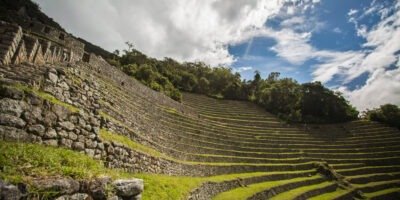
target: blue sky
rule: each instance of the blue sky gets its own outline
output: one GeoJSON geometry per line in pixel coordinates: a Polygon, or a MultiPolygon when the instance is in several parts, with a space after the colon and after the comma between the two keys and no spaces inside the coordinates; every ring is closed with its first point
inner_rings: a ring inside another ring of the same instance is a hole
{"type": "Polygon", "coordinates": [[[125,42],[130,41],[139,50],[152,57],[160,59],[170,57],[182,62],[189,61],[201,61],[214,66],[221,65],[229,67],[241,74],[243,79],[252,79],[255,70],[259,70],[264,78],[271,72],[280,72],[282,77],[291,77],[300,82],[320,81],[326,86],[341,93],[360,110],[376,107],[382,104],[389,103],[400,105],[400,0],[228,0],[120,0],[116,1],[102,0],[33,0],[38,2],[43,11],[52,17],[70,32],[110,51],[126,48],[125,42]]]}

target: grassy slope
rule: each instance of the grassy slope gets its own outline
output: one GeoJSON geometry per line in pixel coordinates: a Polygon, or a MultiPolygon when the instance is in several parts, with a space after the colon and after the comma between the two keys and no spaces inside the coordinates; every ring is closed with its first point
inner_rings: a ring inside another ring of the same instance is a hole
{"type": "Polygon", "coordinates": [[[37,177],[56,177],[65,176],[72,177],[76,179],[89,179],[101,176],[109,176],[113,178],[127,178],[131,177],[142,178],[145,182],[145,189],[143,195],[144,200],[148,199],[155,200],[161,199],[166,200],[170,199],[174,200],[186,198],[190,191],[199,186],[204,182],[209,181],[222,182],[220,181],[233,180],[239,178],[243,178],[266,175],[275,173],[261,172],[223,175],[208,177],[194,177],[172,176],[153,174],[136,174],[123,172],[115,169],[106,169],[101,162],[93,159],[83,154],[66,149],[33,144],[6,142],[0,141],[0,178],[7,181],[15,183],[22,181],[29,183],[32,178],[37,177]]]}

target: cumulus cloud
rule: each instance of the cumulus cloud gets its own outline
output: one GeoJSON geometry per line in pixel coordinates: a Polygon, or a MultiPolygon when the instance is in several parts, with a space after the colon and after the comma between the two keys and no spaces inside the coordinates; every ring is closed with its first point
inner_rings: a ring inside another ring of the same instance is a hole
{"type": "Polygon", "coordinates": [[[132,41],[136,48],[151,56],[158,58],[171,57],[181,61],[192,61],[201,60],[212,65],[223,64],[231,64],[234,60],[233,56],[229,54],[227,47],[229,44],[244,40],[246,33],[255,29],[262,28],[268,18],[277,14],[284,5],[285,1],[275,0],[210,0],[206,1],[200,0],[194,1],[178,0],[174,1],[144,0],[121,0],[117,1],[99,0],[89,0],[83,1],[73,0],[69,1],[57,0],[36,0],[45,12],[62,24],[65,28],[78,36],[82,37],[109,50],[125,48],[124,41],[132,41]]]}
{"type": "Polygon", "coordinates": [[[400,70],[398,67],[397,69],[388,71],[381,69],[375,70],[368,80],[366,84],[360,88],[353,91],[349,91],[346,87],[341,87],[337,89],[342,92],[358,109],[363,110],[379,107],[381,105],[388,103],[400,105],[400,70]]]}
{"type": "Polygon", "coordinates": [[[366,9],[366,14],[372,14],[373,10],[381,16],[381,20],[368,31],[366,26],[361,25],[362,33],[357,29],[357,34],[367,40],[363,45],[364,49],[357,51],[339,53],[332,59],[325,60],[325,63],[320,65],[314,72],[315,80],[326,82],[332,79],[334,75],[339,75],[342,79],[343,83],[348,83],[364,73],[370,74],[365,85],[358,89],[351,91],[347,88],[343,86],[339,88],[349,99],[355,105],[361,110],[368,108],[375,107],[385,103],[392,103],[400,105],[400,77],[399,60],[400,44],[399,40],[400,36],[400,1],[396,1],[394,6],[392,15],[388,14],[387,8],[373,2],[370,9],[366,9]]]}

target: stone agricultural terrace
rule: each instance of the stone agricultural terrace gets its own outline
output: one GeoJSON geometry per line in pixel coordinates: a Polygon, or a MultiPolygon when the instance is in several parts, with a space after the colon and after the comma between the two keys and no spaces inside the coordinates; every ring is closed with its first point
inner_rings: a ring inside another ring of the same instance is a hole
{"type": "MultiPolygon", "coordinates": [[[[35,177],[30,173],[30,185],[43,191],[52,189],[56,191],[52,199],[160,199],[157,193],[151,193],[158,182],[157,177],[170,177],[186,186],[178,189],[183,199],[199,200],[215,199],[219,200],[250,199],[400,199],[400,131],[377,123],[363,120],[340,124],[318,125],[295,125],[287,124],[258,106],[249,102],[219,100],[196,94],[185,93],[181,104],[158,92],[154,91],[110,65],[99,56],[84,52],[84,45],[68,34],[35,22],[19,25],[0,22],[0,82],[2,86],[0,96],[0,150],[17,145],[32,145],[36,148],[52,148],[54,152],[60,150],[102,163],[110,173],[125,172],[143,180],[134,178],[116,180],[112,177],[94,177],[84,180],[60,174],[56,180],[46,177],[35,177]],[[113,198],[107,192],[111,184],[113,198]]],[[[17,182],[7,183],[0,180],[0,199],[17,199],[26,197],[33,194],[16,187],[17,182]]]]}

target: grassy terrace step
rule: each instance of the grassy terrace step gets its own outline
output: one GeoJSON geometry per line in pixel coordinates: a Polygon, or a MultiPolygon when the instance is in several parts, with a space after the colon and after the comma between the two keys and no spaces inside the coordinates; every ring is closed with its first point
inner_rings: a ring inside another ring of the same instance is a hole
{"type": "Polygon", "coordinates": [[[352,169],[341,170],[337,170],[338,173],[345,176],[354,176],[368,174],[382,173],[386,173],[399,172],[400,170],[400,165],[396,165],[392,166],[369,166],[352,169]]]}
{"type": "MultiPolygon", "coordinates": [[[[203,141],[190,139],[190,137],[187,137],[186,140],[181,138],[185,138],[180,136],[180,139],[176,140],[178,141],[186,141],[190,143],[193,143],[200,144],[200,146],[203,146],[216,148],[228,150],[229,145],[213,143],[206,140],[203,141]]],[[[252,147],[248,148],[238,147],[234,145],[235,146],[230,146],[234,148],[233,150],[231,147],[231,150],[244,151],[256,151],[261,152],[265,150],[267,152],[275,148],[256,148],[252,147]]],[[[384,148],[380,147],[375,149],[367,148],[363,148],[366,150],[373,151],[371,152],[376,152],[379,150],[384,150],[388,151],[391,149],[396,150],[396,147],[392,148],[384,148]]],[[[314,152],[319,151],[324,153],[325,149],[317,149],[319,148],[309,150],[300,148],[299,151],[301,151],[308,152],[306,151],[314,152]]],[[[355,149],[353,150],[344,150],[348,153],[353,152],[353,153],[364,149],[355,149]]],[[[327,149],[325,150],[330,151],[333,153],[336,151],[344,151],[340,149],[327,149]]],[[[286,148],[279,148],[280,150],[284,150],[286,148]]],[[[174,140],[178,139],[175,136],[174,140]]]]}
{"type": "MultiPolygon", "coordinates": [[[[256,148],[262,147],[261,148],[265,147],[288,148],[300,148],[304,149],[323,148],[344,148],[349,149],[347,148],[355,149],[360,148],[390,146],[394,146],[398,145],[398,142],[392,140],[388,141],[382,140],[384,141],[370,142],[364,142],[356,144],[312,144],[305,142],[295,142],[297,141],[290,142],[275,140],[271,141],[257,142],[238,142],[234,140],[230,140],[222,138],[217,138],[208,137],[206,140],[215,143],[223,143],[230,142],[234,145],[243,147],[256,148]]],[[[199,134],[193,134],[192,132],[191,136],[196,136],[204,139],[204,137],[199,134]]],[[[180,131],[176,131],[175,134],[184,135],[185,132],[180,131]]],[[[167,129],[169,127],[164,127],[167,129]]],[[[181,128],[184,129],[184,127],[181,128]]]]}
{"type": "Polygon", "coordinates": [[[324,193],[331,192],[335,191],[338,187],[336,183],[330,182],[322,182],[324,183],[309,185],[301,187],[281,193],[271,198],[271,200],[275,200],[290,199],[296,200],[307,199],[311,197],[317,196],[324,193]]]}
{"type": "MultiPolygon", "coordinates": [[[[306,185],[311,184],[321,183],[325,181],[324,178],[319,175],[308,177],[304,177],[282,180],[274,181],[270,181],[247,185],[247,187],[243,187],[235,189],[225,192],[219,194],[212,199],[215,200],[241,200],[251,198],[254,194],[261,193],[264,191],[268,191],[272,190],[275,191],[275,194],[286,191],[297,187],[306,185]]],[[[264,197],[268,197],[260,199],[266,199],[274,195],[273,193],[266,192],[268,193],[264,197]]]]}
{"type": "MultiPolygon", "coordinates": [[[[180,160],[162,153],[152,148],[145,146],[133,141],[128,137],[115,134],[107,132],[101,131],[101,139],[112,142],[117,142],[124,145],[129,148],[138,151],[151,155],[155,157],[161,158],[175,162],[188,165],[194,165],[205,168],[210,167],[217,167],[219,171],[216,171],[216,173],[224,173],[224,170],[229,169],[233,173],[251,172],[258,171],[282,171],[301,170],[305,170],[313,168],[313,162],[308,162],[297,164],[282,164],[284,163],[271,164],[261,163],[263,164],[249,163],[236,163],[222,162],[218,163],[214,162],[196,162],[180,160]]],[[[229,171],[225,171],[226,174],[229,171]]]]}
{"type": "Polygon", "coordinates": [[[276,117],[272,117],[259,115],[247,115],[243,114],[233,115],[229,115],[221,113],[222,114],[205,114],[201,113],[199,114],[200,118],[206,118],[210,119],[221,118],[225,119],[226,118],[244,120],[257,120],[274,121],[278,121],[276,117]]]}
{"type": "Polygon", "coordinates": [[[245,186],[262,182],[267,182],[287,179],[291,179],[304,177],[308,177],[316,175],[316,170],[309,170],[307,171],[285,172],[275,172],[269,173],[265,175],[245,178],[232,180],[228,181],[218,182],[208,182],[204,183],[199,187],[193,191],[191,196],[201,195],[202,199],[210,199],[220,193],[245,186]]]}
{"type": "MultiPolygon", "coordinates": [[[[165,118],[164,122],[170,125],[174,125],[188,128],[192,130],[201,131],[199,132],[204,132],[205,130],[213,132],[217,131],[226,135],[252,137],[258,137],[258,138],[274,136],[278,137],[282,136],[283,137],[306,137],[306,139],[331,139],[333,136],[324,136],[324,134],[316,135],[312,135],[303,131],[299,129],[293,128],[289,128],[281,129],[276,128],[268,130],[262,129],[262,132],[259,131],[255,132],[257,129],[254,127],[249,127],[246,129],[240,128],[242,129],[233,129],[232,127],[228,127],[224,125],[215,125],[215,126],[205,123],[201,121],[192,120],[179,116],[175,115],[170,118],[165,118]],[[179,120],[179,124],[175,124],[177,120],[179,120]]],[[[398,137],[400,134],[393,133],[392,135],[383,135],[383,137],[389,136],[392,137],[398,137]]],[[[354,137],[354,141],[355,140],[363,137],[359,136],[358,137],[354,137]]],[[[373,135],[377,139],[378,133],[373,135]]],[[[342,139],[345,140],[345,138],[342,139]]]]}
{"type": "Polygon", "coordinates": [[[400,180],[393,180],[389,181],[384,181],[374,182],[366,184],[353,184],[358,190],[359,188],[362,192],[369,193],[376,192],[382,190],[396,187],[400,187],[400,180]]]}
{"type": "Polygon", "coordinates": [[[286,139],[288,138],[283,139],[278,136],[277,139],[272,139],[275,137],[271,137],[271,139],[261,139],[258,137],[247,136],[228,135],[230,134],[217,133],[209,131],[200,131],[200,127],[193,128],[189,126],[183,125],[177,123],[169,122],[162,120],[161,122],[166,129],[177,130],[177,132],[186,133],[188,132],[192,134],[196,134],[200,137],[214,139],[214,141],[221,140],[230,141],[235,142],[239,140],[242,143],[255,143],[253,144],[262,143],[274,143],[297,144],[311,144],[309,145],[317,144],[315,145],[329,143],[329,145],[333,145],[337,144],[344,145],[351,144],[349,145],[364,144],[369,144],[385,142],[387,141],[392,142],[396,140],[400,141],[400,136],[385,137],[376,139],[352,140],[347,140],[349,141],[343,140],[338,141],[332,140],[320,140],[309,138],[311,139],[296,140],[295,138],[291,139],[286,139]]]}
{"type": "MultiPolygon", "coordinates": [[[[71,177],[78,180],[83,179],[89,179],[106,175],[115,178],[130,178],[134,177],[144,179],[145,187],[146,188],[142,194],[144,200],[156,200],[160,199],[167,200],[185,199],[190,191],[204,183],[210,181],[218,183],[219,182],[230,181],[239,179],[246,179],[252,177],[259,177],[274,176],[279,173],[267,172],[257,172],[216,176],[206,177],[197,177],[171,176],[152,174],[137,174],[127,173],[114,169],[106,169],[101,162],[93,159],[83,154],[68,149],[51,147],[35,144],[16,143],[0,141],[0,164],[3,168],[0,174],[0,178],[13,183],[17,183],[21,181],[28,183],[34,178],[41,177],[71,177]]],[[[295,172],[279,172],[282,174],[297,173],[295,172]]],[[[300,171],[298,173],[307,173],[310,171],[300,171]]]]}
{"type": "Polygon", "coordinates": [[[253,152],[239,151],[231,150],[228,146],[221,143],[221,148],[211,148],[206,143],[202,145],[194,145],[199,142],[189,138],[187,139],[183,139],[178,137],[174,137],[170,135],[166,135],[158,138],[157,140],[158,135],[153,137],[157,142],[161,142],[177,149],[183,150],[189,153],[200,153],[220,155],[229,156],[254,157],[259,158],[280,158],[285,159],[289,158],[306,157],[311,157],[331,159],[344,159],[348,158],[352,159],[357,158],[374,158],[391,157],[395,155],[399,155],[400,151],[388,151],[378,152],[376,151],[368,153],[369,152],[358,153],[354,151],[351,153],[320,153],[304,152],[300,150],[292,152],[285,152],[283,153],[278,151],[276,152],[253,152]]]}
{"type": "Polygon", "coordinates": [[[298,153],[300,152],[305,153],[333,153],[331,154],[340,153],[347,154],[362,153],[385,152],[397,151],[400,149],[400,145],[396,146],[383,146],[372,148],[371,147],[352,149],[345,149],[331,148],[329,149],[325,148],[305,149],[299,148],[295,149],[291,148],[276,148],[278,147],[268,148],[242,147],[235,145],[225,143],[214,142],[210,140],[202,135],[194,133],[188,132],[185,134],[178,134],[180,133],[179,129],[170,129],[172,130],[169,134],[167,133],[163,137],[168,139],[169,138],[174,141],[187,144],[191,144],[199,147],[203,147],[209,149],[213,149],[229,151],[238,152],[245,152],[258,154],[267,153],[278,153],[276,152],[285,153],[291,153],[289,152],[298,153]]]}
{"type": "Polygon", "coordinates": [[[391,188],[382,190],[375,192],[368,193],[364,193],[364,195],[368,198],[372,200],[384,200],[382,199],[389,200],[396,200],[400,199],[400,187],[394,187],[396,188],[391,188]]]}
{"type": "Polygon", "coordinates": [[[210,108],[217,107],[221,109],[227,108],[240,109],[250,109],[256,111],[263,111],[265,110],[261,107],[257,105],[247,101],[224,100],[209,101],[207,101],[213,98],[205,97],[206,98],[198,97],[190,97],[191,94],[184,94],[183,97],[183,102],[196,106],[201,107],[210,108]]]}
{"type": "Polygon", "coordinates": [[[346,179],[347,180],[351,183],[354,184],[363,184],[373,182],[381,181],[385,181],[397,179],[400,179],[400,172],[397,172],[393,173],[380,173],[363,175],[353,176],[347,176],[346,179]]]}
{"type": "Polygon", "coordinates": [[[242,130],[247,131],[248,129],[252,129],[256,131],[261,130],[265,131],[265,129],[268,130],[280,130],[295,131],[299,132],[303,130],[298,129],[295,127],[290,127],[289,125],[276,123],[263,126],[249,125],[237,124],[229,123],[225,123],[217,121],[210,120],[206,120],[199,118],[188,118],[188,117],[178,113],[169,113],[170,114],[169,116],[171,120],[180,119],[182,119],[188,122],[194,121],[198,123],[210,124],[208,125],[211,127],[215,126],[219,127],[228,128],[234,130],[242,130]]]}
{"type": "Polygon", "coordinates": [[[266,116],[272,116],[272,115],[266,112],[264,111],[266,110],[259,108],[261,107],[247,107],[242,105],[236,106],[230,106],[222,103],[222,104],[213,104],[206,105],[205,103],[201,102],[193,102],[185,101],[185,99],[184,98],[183,103],[183,104],[194,109],[199,111],[219,113],[220,112],[224,112],[232,114],[239,113],[246,114],[250,114],[248,115],[254,114],[266,116]]]}
{"type": "MultiPolygon", "coordinates": [[[[220,129],[226,132],[228,131],[231,132],[238,132],[238,131],[244,134],[250,135],[254,135],[253,134],[249,134],[256,131],[259,133],[267,133],[264,135],[268,136],[268,134],[270,134],[274,132],[282,134],[287,134],[286,132],[292,132],[296,133],[290,135],[297,136],[309,136],[313,136],[308,133],[304,132],[304,129],[302,129],[295,127],[286,127],[286,125],[281,127],[266,127],[266,128],[254,126],[244,127],[246,126],[240,126],[236,127],[228,126],[225,124],[215,123],[211,123],[213,125],[209,123],[205,123],[197,119],[198,120],[191,119],[183,116],[177,113],[169,113],[169,118],[172,118],[170,119],[165,119],[174,121],[178,120],[183,123],[192,124],[198,124],[207,127],[211,127],[214,129],[220,129]]],[[[370,133],[367,132],[361,135],[360,133],[360,136],[375,136],[375,137],[383,131],[378,132],[370,133]]],[[[396,132],[392,130],[385,132],[388,133],[392,133],[397,136],[398,131],[396,132]]],[[[315,135],[321,138],[324,138],[324,134],[318,134],[320,135],[315,135]]],[[[263,135],[257,134],[257,136],[261,136],[263,135]]],[[[348,135],[352,135],[354,134],[350,134],[348,135]]],[[[329,134],[328,137],[326,138],[329,138],[329,134]]]]}
{"type": "Polygon", "coordinates": [[[285,153],[283,154],[298,153],[304,154],[311,153],[339,154],[347,155],[346,154],[364,153],[385,152],[395,151],[400,149],[400,146],[386,147],[373,148],[353,149],[346,150],[346,149],[307,149],[279,148],[248,148],[240,147],[236,145],[216,143],[211,142],[208,140],[193,139],[193,137],[189,137],[192,135],[184,136],[176,135],[174,136],[170,135],[166,135],[162,137],[165,139],[172,138],[168,141],[173,145],[176,143],[180,143],[187,147],[193,146],[196,148],[195,151],[202,151],[198,148],[204,149],[204,151],[220,151],[225,152],[228,154],[233,154],[237,153],[242,154],[246,154],[263,156],[264,153],[270,154],[271,153],[285,153]]]}
{"type": "MultiPolygon", "coordinates": [[[[331,160],[331,162],[336,163],[345,162],[350,163],[355,161],[352,160],[331,160]]],[[[312,160],[319,160],[319,158],[315,158],[312,160]]],[[[362,162],[363,160],[358,159],[358,163],[360,161],[362,162]]],[[[201,161],[199,160],[191,160],[194,161],[201,161]]],[[[223,160],[223,158],[218,158],[221,160],[223,160]]],[[[204,160],[204,156],[202,156],[203,158],[204,160]]],[[[230,161],[233,161],[231,160],[227,159],[230,161]]],[[[295,162],[299,162],[301,161],[297,161],[295,162]]],[[[223,162],[225,162],[224,160],[223,162]]],[[[248,162],[247,160],[246,162],[248,162]]]]}
{"type": "MultiPolygon", "coordinates": [[[[331,158],[325,158],[317,157],[303,156],[291,158],[274,158],[262,157],[256,158],[258,157],[245,156],[239,157],[241,156],[231,156],[211,154],[191,154],[186,152],[187,148],[177,148],[182,150],[177,150],[176,146],[174,146],[175,151],[170,151],[166,150],[165,153],[173,157],[188,161],[199,162],[212,162],[216,163],[219,162],[230,162],[253,163],[283,163],[287,164],[290,163],[301,163],[313,161],[326,161],[333,164],[347,163],[360,162],[364,162],[367,160],[371,163],[384,163],[393,162],[394,157],[365,158],[361,157],[354,157],[358,155],[356,155],[351,158],[337,158],[339,159],[331,158]],[[183,153],[181,152],[186,151],[183,153]]],[[[165,144],[165,142],[157,141],[157,142],[165,144]]],[[[395,158],[399,159],[400,156],[395,158]]],[[[398,161],[397,164],[400,164],[398,161]]]]}
{"type": "Polygon", "coordinates": [[[350,197],[345,199],[352,199],[352,192],[351,190],[347,190],[339,188],[336,188],[336,190],[322,194],[319,195],[311,198],[308,198],[308,200],[326,200],[330,199],[331,200],[336,199],[340,199],[344,197],[344,196],[348,196],[350,197]]]}

